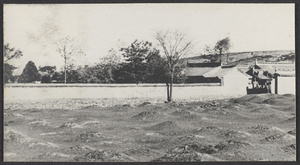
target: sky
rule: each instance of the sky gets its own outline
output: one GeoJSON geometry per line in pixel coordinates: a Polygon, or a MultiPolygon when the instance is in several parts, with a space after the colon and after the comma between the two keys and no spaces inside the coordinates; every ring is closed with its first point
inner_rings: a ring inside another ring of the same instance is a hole
{"type": "Polygon", "coordinates": [[[118,50],[123,47],[128,47],[135,39],[152,42],[155,47],[160,47],[154,36],[156,31],[161,30],[180,30],[188,35],[188,39],[193,41],[194,45],[194,53],[189,56],[197,55],[203,52],[205,45],[213,46],[219,40],[229,36],[232,44],[230,52],[270,50],[295,50],[295,29],[294,4],[203,4],[196,4],[4,4],[4,44],[8,43],[13,47],[22,51],[24,55],[20,58],[8,62],[17,67],[14,74],[20,74],[28,61],[33,61],[37,67],[46,65],[57,66],[58,71],[63,65],[63,59],[57,51],[57,43],[59,39],[68,36],[74,39],[74,45],[78,46],[85,52],[86,56],[74,58],[77,65],[93,65],[98,62],[100,62],[100,58],[107,55],[110,49],[118,50]]]}

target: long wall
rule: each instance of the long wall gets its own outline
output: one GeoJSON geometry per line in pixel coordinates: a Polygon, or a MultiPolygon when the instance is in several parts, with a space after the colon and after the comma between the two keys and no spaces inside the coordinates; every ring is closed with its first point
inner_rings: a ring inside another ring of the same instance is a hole
{"type": "MultiPolygon", "coordinates": [[[[145,98],[166,99],[167,92],[165,84],[138,84],[140,85],[132,84],[66,84],[9,84],[4,87],[4,100],[25,99],[50,99],[73,98],[137,98],[141,97],[145,98]]],[[[207,85],[203,84],[175,84],[173,88],[173,99],[194,99],[196,98],[200,100],[208,98],[218,98],[233,97],[245,95],[245,91],[237,92],[216,84],[207,85]]]]}

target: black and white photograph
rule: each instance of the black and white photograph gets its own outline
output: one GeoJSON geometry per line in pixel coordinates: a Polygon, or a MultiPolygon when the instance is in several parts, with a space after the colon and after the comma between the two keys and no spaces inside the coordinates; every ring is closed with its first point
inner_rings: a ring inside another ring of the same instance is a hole
{"type": "Polygon", "coordinates": [[[295,56],[295,3],[112,3],[44,4],[3,4],[3,162],[195,162],[268,161],[296,161],[296,87],[295,56]]]}

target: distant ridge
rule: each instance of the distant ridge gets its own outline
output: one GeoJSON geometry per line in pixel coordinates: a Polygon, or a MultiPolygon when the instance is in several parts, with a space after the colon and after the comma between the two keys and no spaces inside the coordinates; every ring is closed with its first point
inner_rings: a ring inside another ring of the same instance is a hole
{"type": "MultiPolygon", "coordinates": [[[[276,63],[294,63],[295,59],[295,50],[268,50],[264,51],[254,51],[236,52],[232,52],[228,53],[228,62],[229,64],[242,65],[250,65],[254,64],[256,60],[261,63],[267,63],[265,62],[276,63]]],[[[220,60],[219,55],[211,54],[207,54],[209,55],[200,55],[191,57],[187,57],[180,60],[180,64],[185,64],[190,61],[190,62],[197,63],[209,63],[220,62],[220,60]]],[[[221,60],[222,62],[226,62],[226,55],[223,55],[221,60]]]]}

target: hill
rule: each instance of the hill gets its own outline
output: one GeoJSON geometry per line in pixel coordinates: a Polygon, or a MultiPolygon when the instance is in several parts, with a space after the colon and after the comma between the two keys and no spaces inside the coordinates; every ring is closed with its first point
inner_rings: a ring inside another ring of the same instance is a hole
{"type": "MultiPolygon", "coordinates": [[[[274,50],[270,51],[259,51],[239,52],[233,52],[228,54],[228,61],[230,64],[243,65],[253,65],[256,59],[259,62],[278,62],[287,63],[294,62],[295,58],[295,51],[293,50],[274,50]]],[[[185,64],[188,62],[186,61],[193,62],[204,63],[215,62],[220,60],[218,55],[214,55],[210,54],[211,55],[200,55],[181,59],[179,63],[181,64],[185,64]]],[[[225,62],[227,57],[225,54],[222,58],[222,62],[225,62]]]]}

